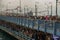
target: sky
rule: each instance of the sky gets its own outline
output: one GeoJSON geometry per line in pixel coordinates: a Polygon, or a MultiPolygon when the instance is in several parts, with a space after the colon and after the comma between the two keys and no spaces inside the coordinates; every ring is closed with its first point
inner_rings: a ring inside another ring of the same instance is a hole
{"type": "MultiPolygon", "coordinates": [[[[28,6],[26,7],[31,8],[32,8],[33,12],[35,9],[34,10],[35,6],[35,2],[37,4],[38,10],[38,11],[42,11],[46,9],[47,9],[47,4],[49,7],[49,15],[50,13],[50,9],[51,11],[50,7],[52,3],[52,9],[53,13],[52,11],[53,15],[55,15],[56,9],[55,10],[56,4],[55,6],[56,2],[55,4],[56,0],[21,0],[21,6],[23,11],[24,7],[28,6]]],[[[0,9],[1,9],[5,10],[6,8],[10,9],[14,9],[18,6],[20,6],[20,0],[0,0],[0,6],[1,4],[0,9]]],[[[60,15],[60,5],[59,7],[60,4],[58,2],[58,15],[60,15]]],[[[47,12],[43,12],[45,13],[41,13],[42,15],[46,14],[47,16],[47,12]]],[[[59,1],[60,0],[58,0],[58,1],[59,1]]],[[[38,15],[39,15],[39,14],[38,13],[38,15]]]]}

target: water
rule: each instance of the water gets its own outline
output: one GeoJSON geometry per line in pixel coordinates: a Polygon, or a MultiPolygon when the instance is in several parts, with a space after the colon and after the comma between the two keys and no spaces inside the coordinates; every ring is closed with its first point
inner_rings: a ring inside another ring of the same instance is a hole
{"type": "Polygon", "coordinates": [[[1,30],[0,31],[0,40],[18,40],[12,36],[1,30]]]}

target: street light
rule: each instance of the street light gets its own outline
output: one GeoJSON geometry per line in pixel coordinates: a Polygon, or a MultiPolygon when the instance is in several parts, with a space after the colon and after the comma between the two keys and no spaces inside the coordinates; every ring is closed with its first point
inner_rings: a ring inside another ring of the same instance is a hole
{"type": "Polygon", "coordinates": [[[28,15],[26,14],[28,11],[27,5],[25,5],[24,8],[24,16],[28,15]]]}
{"type": "Polygon", "coordinates": [[[51,17],[52,15],[52,3],[51,5],[51,17]]]}
{"type": "Polygon", "coordinates": [[[0,15],[2,15],[1,11],[2,9],[1,10],[2,0],[0,0],[0,12],[1,14],[0,15]]]}
{"type": "Polygon", "coordinates": [[[37,13],[38,9],[37,4],[40,2],[35,2],[35,16],[37,19],[37,14],[38,12],[37,13]]]}
{"type": "Polygon", "coordinates": [[[52,16],[52,4],[53,3],[49,2],[51,10],[51,12],[50,16],[52,16]]]}
{"type": "Polygon", "coordinates": [[[25,5],[24,7],[24,17],[25,15],[25,5]]]}
{"type": "Polygon", "coordinates": [[[21,12],[21,0],[20,1],[20,14],[21,12]]]}
{"type": "Polygon", "coordinates": [[[58,0],[56,0],[56,17],[58,17],[57,10],[57,6],[58,0]]]}

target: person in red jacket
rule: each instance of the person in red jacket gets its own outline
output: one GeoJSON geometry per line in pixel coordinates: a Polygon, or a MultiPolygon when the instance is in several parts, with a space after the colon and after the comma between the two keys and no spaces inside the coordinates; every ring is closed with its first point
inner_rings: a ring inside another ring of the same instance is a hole
{"type": "Polygon", "coordinates": [[[46,16],[45,17],[46,22],[48,19],[49,21],[49,16],[48,15],[46,16]]]}

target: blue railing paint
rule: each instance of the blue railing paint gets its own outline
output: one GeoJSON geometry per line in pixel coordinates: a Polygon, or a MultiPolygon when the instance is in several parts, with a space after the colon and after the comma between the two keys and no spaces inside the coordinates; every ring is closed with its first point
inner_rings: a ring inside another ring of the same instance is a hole
{"type": "Polygon", "coordinates": [[[44,20],[39,20],[39,30],[45,32],[45,29],[44,20]]]}
{"type": "Polygon", "coordinates": [[[53,29],[54,27],[53,26],[53,22],[49,21],[46,21],[45,25],[46,29],[46,32],[53,34],[54,34],[53,30],[54,31],[53,29]]]}
{"type": "Polygon", "coordinates": [[[38,30],[38,20],[34,20],[34,29],[38,30]]]}
{"type": "Polygon", "coordinates": [[[56,30],[54,31],[56,31],[55,34],[60,36],[60,22],[55,22],[55,24],[56,30]]]}

